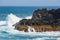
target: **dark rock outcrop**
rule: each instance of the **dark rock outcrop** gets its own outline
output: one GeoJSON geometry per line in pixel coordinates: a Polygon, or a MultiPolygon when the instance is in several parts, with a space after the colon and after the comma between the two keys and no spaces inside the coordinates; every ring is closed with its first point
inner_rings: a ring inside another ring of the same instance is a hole
{"type": "Polygon", "coordinates": [[[40,10],[39,8],[37,11],[36,9],[33,13],[32,19],[24,19],[19,22],[20,25],[38,25],[49,24],[49,25],[54,23],[58,20],[56,19],[60,19],[60,9],[55,9],[57,10],[51,9],[53,10],[42,9],[40,10]]]}
{"type": "MultiPolygon", "coordinates": [[[[36,25],[40,26],[45,25],[52,25],[50,26],[55,27],[60,26],[60,9],[54,9],[50,10],[44,9],[38,9],[34,11],[33,14],[32,18],[30,19],[23,19],[17,23],[19,24],[17,25],[26,25],[31,26],[36,25]]],[[[16,25],[15,27],[17,27],[16,25]]],[[[27,30],[27,29],[26,28],[26,30],[27,30]]]]}

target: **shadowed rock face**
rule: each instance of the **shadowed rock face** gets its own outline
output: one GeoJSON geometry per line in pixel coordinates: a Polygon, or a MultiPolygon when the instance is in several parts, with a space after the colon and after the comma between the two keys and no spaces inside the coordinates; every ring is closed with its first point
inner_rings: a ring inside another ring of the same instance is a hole
{"type": "MultiPolygon", "coordinates": [[[[31,26],[35,25],[40,26],[47,25],[51,25],[51,27],[53,27],[60,26],[60,9],[54,9],[50,10],[44,9],[38,9],[34,11],[33,14],[32,19],[23,19],[16,24],[15,23],[15,27],[16,29],[19,24],[20,26],[23,25],[31,26]]],[[[26,30],[27,30],[27,29],[26,28],[26,30]]]]}

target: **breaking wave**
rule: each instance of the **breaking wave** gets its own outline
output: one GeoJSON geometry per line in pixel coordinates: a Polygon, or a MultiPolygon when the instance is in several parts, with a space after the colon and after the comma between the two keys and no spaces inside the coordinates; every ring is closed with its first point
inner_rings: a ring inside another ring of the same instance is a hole
{"type": "MultiPolygon", "coordinates": [[[[50,36],[56,36],[60,37],[60,32],[29,32],[19,31],[13,28],[16,28],[13,26],[12,25],[18,22],[24,18],[20,18],[15,15],[11,13],[12,14],[10,14],[7,16],[5,21],[0,21],[0,39],[2,40],[6,40],[4,39],[9,40],[7,39],[14,40],[20,40],[18,39],[23,40],[60,40],[60,38],[55,38],[50,36]]],[[[32,16],[27,16],[29,17],[24,17],[27,19],[31,19],[32,16]]]]}

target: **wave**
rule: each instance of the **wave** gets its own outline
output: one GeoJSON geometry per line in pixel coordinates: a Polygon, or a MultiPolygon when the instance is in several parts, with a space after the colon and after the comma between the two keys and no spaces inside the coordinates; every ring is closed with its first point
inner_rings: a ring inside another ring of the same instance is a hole
{"type": "MultiPolygon", "coordinates": [[[[7,16],[5,21],[0,21],[0,34],[1,36],[0,37],[5,36],[8,34],[8,36],[11,36],[12,38],[12,35],[18,36],[21,37],[19,36],[24,37],[31,38],[33,40],[43,40],[47,38],[50,38],[51,40],[51,36],[59,36],[60,38],[60,32],[52,32],[54,31],[50,32],[29,32],[19,31],[13,28],[15,28],[15,27],[11,25],[13,25],[23,19],[24,18],[20,18],[15,15],[11,13],[12,14],[10,14],[7,16]]],[[[32,16],[27,16],[29,17],[24,17],[27,19],[31,19],[32,16]]],[[[56,39],[60,40],[59,38],[56,39]]],[[[28,40],[30,40],[29,38],[28,40]]]]}
{"type": "MultiPolygon", "coordinates": [[[[3,28],[3,29],[6,28],[10,30],[15,30],[16,31],[14,28],[14,26],[11,26],[17,23],[18,22],[24,18],[21,18],[20,18],[15,15],[11,13],[7,16],[5,21],[0,21],[0,29],[3,28]]],[[[56,34],[60,32],[54,33],[56,32],[41,32],[40,33],[44,34],[42,33],[47,34],[48,34],[51,35],[49,34],[53,35],[55,33],[56,34]]],[[[29,17],[24,17],[27,19],[31,19],[33,17],[31,16],[27,16],[29,17]]],[[[31,33],[33,33],[32,31],[31,33]]],[[[23,31],[22,30],[22,32],[23,32],[23,31]]],[[[26,33],[26,32],[25,31],[25,33],[26,33]]],[[[29,31],[29,33],[30,33],[30,32],[29,31]]],[[[36,32],[35,31],[35,33],[36,33],[36,32]]],[[[38,32],[38,33],[39,33],[39,32],[38,32]]]]}

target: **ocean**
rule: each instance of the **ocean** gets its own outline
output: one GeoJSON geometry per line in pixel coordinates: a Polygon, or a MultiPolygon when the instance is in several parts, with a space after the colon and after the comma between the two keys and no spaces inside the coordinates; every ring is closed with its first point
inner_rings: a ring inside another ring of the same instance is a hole
{"type": "Polygon", "coordinates": [[[39,9],[46,8],[49,10],[51,9],[55,9],[60,8],[59,6],[46,6],[34,7],[21,7],[17,6],[19,7],[13,6],[14,7],[10,6],[0,6],[0,20],[5,20],[6,16],[11,13],[12,13],[18,16],[18,17],[22,17],[23,18],[27,16],[31,16],[35,10],[39,9]]]}
{"type": "Polygon", "coordinates": [[[47,8],[48,10],[60,8],[59,6],[47,6],[33,7],[25,7],[27,6],[23,7],[11,6],[0,6],[0,40],[60,40],[60,38],[49,37],[52,36],[58,36],[56,35],[60,36],[60,32],[36,32],[38,33],[34,32],[27,32],[19,31],[13,28],[15,27],[13,26],[12,25],[21,20],[25,18],[28,19],[30,19],[32,16],[34,11],[38,9],[47,8]]]}

